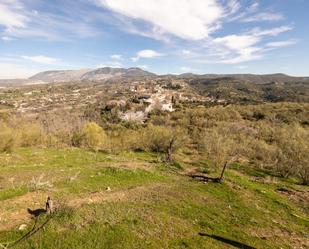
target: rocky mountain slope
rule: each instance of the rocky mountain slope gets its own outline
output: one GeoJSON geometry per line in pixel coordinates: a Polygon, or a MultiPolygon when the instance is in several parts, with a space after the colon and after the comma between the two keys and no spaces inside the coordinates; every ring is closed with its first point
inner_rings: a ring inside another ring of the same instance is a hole
{"type": "Polygon", "coordinates": [[[83,69],[79,70],[63,70],[47,71],[41,72],[29,78],[29,80],[37,81],[50,82],[62,82],[69,81],[80,80],[83,75],[91,71],[91,69],[83,69]]]}
{"type": "Polygon", "coordinates": [[[90,69],[72,70],[68,70],[48,71],[39,73],[29,78],[31,80],[47,82],[57,82],[80,81],[98,81],[112,79],[116,79],[132,77],[140,77],[155,76],[155,74],[145,71],[139,68],[127,68],[129,69],[120,68],[102,67],[104,68],[90,69]]]}
{"type": "Polygon", "coordinates": [[[143,70],[139,68],[130,68],[126,69],[122,68],[117,68],[105,67],[103,68],[96,69],[88,72],[83,75],[82,74],[81,80],[86,80],[95,81],[100,80],[125,78],[144,77],[149,77],[156,76],[156,75],[147,71],[143,70]]]}

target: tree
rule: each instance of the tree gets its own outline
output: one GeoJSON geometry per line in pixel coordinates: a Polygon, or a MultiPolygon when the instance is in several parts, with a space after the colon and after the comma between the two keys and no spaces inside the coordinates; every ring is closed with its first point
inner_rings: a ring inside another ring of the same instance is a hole
{"type": "Polygon", "coordinates": [[[219,130],[214,128],[212,129],[206,129],[203,134],[202,145],[204,151],[207,157],[213,164],[217,169],[222,168],[220,177],[218,179],[219,182],[223,180],[225,170],[229,163],[233,162],[239,155],[240,150],[241,152],[241,147],[238,143],[228,132],[224,130],[219,130]]]}
{"type": "Polygon", "coordinates": [[[298,125],[294,125],[293,129],[287,126],[279,129],[276,135],[276,143],[278,147],[278,155],[277,170],[283,177],[294,176],[300,179],[302,184],[309,185],[309,143],[308,145],[309,138],[309,132],[305,129],[298,125]]]}
{"type": "Polygon", "coordinates": [[[164,149],[166,154],[166,161],[169,163],[173,163],[174,161],[174,153],[178,150],[180,149],[188,143],[188,138],[184,129],[178,128],[169,128],[168,130],[167,128],[166,141],[164,145],[164,149]]]}
{"type": "Polygon", "coordinates": [[[143,138],[146,149],[148,147],[151,151],[162,152],[166,154],[166,161],[170,163],[174,161],[173,157],[175,152],[184,146],[188,142],[187,131],[178,127],[173,127],[159,126],[149,125],[144,131],[143,138]]]}

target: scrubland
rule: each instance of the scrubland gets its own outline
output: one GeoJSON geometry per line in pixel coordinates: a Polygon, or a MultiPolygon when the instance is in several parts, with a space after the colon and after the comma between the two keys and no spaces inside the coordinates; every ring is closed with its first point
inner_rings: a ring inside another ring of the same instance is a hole
{"type": "Polygon", "coordinates": [[[20,115],[1,113],[0,130],[0,242],[4,249],[6,245],[18,248],[225,248],[308,248],[309,154],[309,105],[305,103],[283,103],[238,104],[207,106],[176,103],[174,112],[151,111],[145,123],[119,120],[117,107],[110,109],[90,107],[82,114],[60,113],[34,119],[20,115]],[[36,217],[30,211],[42,209],[48,194],[54,199],[56,210],[52,215],[42,214],[36,217]],[[200,181],[192,178],[192,173],[210,177],[218,177],[224,164],[228,164],[222,183],[200,181]],[[27,236],[33,225],[42,228],[27,236]],[[27,230],[19,231],[20,224],[27,224],[27,230]],[[16,241],[24,235],[25,239],[16,241]]]}

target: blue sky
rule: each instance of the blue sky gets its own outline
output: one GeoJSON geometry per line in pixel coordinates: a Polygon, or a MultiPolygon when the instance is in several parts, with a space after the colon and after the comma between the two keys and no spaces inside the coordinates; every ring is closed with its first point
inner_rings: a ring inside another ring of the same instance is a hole
{"type": "Polygon", "coordinates": [[[0,0],[0,78],[18,78],[27,77],[43,70],[93,68],[106,66],[119,67],[140,67],[156,73],[182,73],[186,72],[201,73],[272,73],[281,72],[293,75],[309,75],[309,0],[157,0],[0,0]]]}

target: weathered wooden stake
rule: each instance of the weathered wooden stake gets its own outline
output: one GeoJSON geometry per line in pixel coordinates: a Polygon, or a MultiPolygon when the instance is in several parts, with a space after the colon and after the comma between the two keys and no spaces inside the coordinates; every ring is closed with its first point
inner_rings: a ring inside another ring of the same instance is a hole
{"type": "Polygon", "coordinates": [[[45,210],[46,208],[46,213],[49,214],[51,214],[53,211],[53,202],[50,196],[48,196],[47,199],[46,203],[46,207],[45,210]]]}
{"type": "Polygon", "coordinates": [[[226,161],[223,167],[220,178],[219,177],[219,182],[222,182],[224,177],[224,173],[228,163],[228,161],[226,161]]]}
{"type": "Polygon", "coordinates": [[[173,154],[172,156],[173,151],[173,147],[175,140],[176,139],[172,138],[169,143],[169,145],[167,151],[167,161],[168,163],[172,163],[173,161],[173,154]]]}

